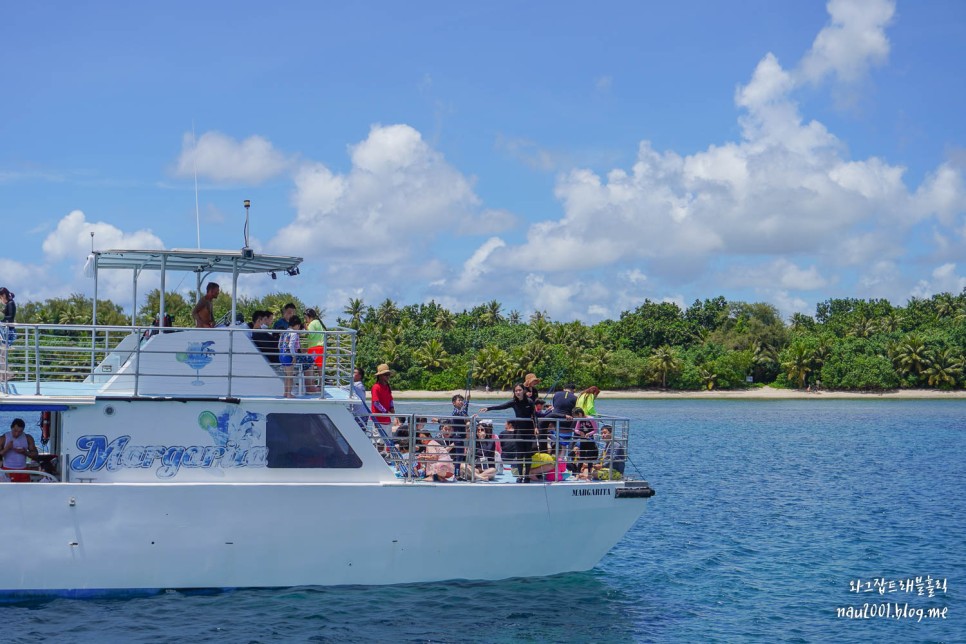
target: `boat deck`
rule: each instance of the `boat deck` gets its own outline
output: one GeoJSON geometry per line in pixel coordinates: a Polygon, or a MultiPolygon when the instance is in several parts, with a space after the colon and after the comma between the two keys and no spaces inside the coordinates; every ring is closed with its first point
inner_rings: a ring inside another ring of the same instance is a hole
{"type": "Polygon", "coordinates": [[[287,368],[279,363],[274,331],[254,330],[242,326],[210,329],[115,326],[17,324],[14,340],[0,354],[0,396],[36,396],[48,398],[124,397],[247,398],[284,397],[286,378],[291,378],[293,394],[301,397],[346,400],[350,398],[355,338],[354,330],[338,328],[323,332],[325,351],[316,363],[296,364],[287,368]],[[252,336],[259,333],[267,340],[256,345],[252,336]]]}

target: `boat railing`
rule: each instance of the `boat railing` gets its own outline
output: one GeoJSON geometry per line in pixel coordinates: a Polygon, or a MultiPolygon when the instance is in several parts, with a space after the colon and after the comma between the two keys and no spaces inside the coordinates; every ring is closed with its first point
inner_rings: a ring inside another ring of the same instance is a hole
{"type": "Polygon", "coordinates": [[[307,330],[293,331],[300,335],[303,353],[294,361],[290,371],[279,363],[278,330],[252,330],[244,326],[209,329],[145,326],[18,324],[14,326],[0,324],[0,334],[9,341],[0,348],[0,393],[47,395],[109,394],[141,396],[187,393],[199,395],[247,396],[281,394],[285,378],[292,378],[294,389],[304,397],[328,397],[334,387],[348,392],[352,381],[356,335],[354,330],[338,327],[322,331],[322,353],[310,356],[306,342],[307,330]],[[217,353],[218,367],[205,369],[217,353]],[[258,332],[263,342],[259,345],[253,339],[258,332]],[[207,350],[206,343],[217,347],[217,352],[207,350]],[[208,383],[209,387],[191,387],[199,383],[208,383]]]}
{"type": "Polygon", "coordinates": [[[504,482],[583,480],[623,480],[628,457],[630,419],[618,417],[598,417],[582,419],[550,418],[537,419],[536,428],[529,419],[485,419],[474,416],[429,416],[417,414],[379,414],[368,419],[358,419],[374,444],[399,477],[409,482],[431,480],[499,481],[504,482]]]}
{"type": "Polygon", "coordinates": [[[30,469],[5,469],[0,471],[0,481],[7,482],[11,480],[9,475],[29,477],[29,482],[61,482],[58,477],[43,471],[30,469]]]}

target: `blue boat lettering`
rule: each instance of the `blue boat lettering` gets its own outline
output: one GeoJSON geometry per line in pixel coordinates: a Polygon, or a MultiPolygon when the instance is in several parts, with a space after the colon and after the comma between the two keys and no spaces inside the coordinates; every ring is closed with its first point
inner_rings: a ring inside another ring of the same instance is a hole
{"type": "MultiPolygon", "coordinates": [[[[121,452],[130,440],[130,436],[120,436],[109,444],[105,435],[86,435],[79,438],[76,446],[87,453],[81,456],[75,457],[71,462],[71,469],[77,471],[98,471],[103,469],[108,460],[113,454],[121,452]]],[[[116,466],[107,468],[115,471],[116,466]]]]}
{"type": "Polygon", "coordinates": [[[264,446],[241,446],[230,444],[226,447],[195,445],[188,446],[130,445],[130,435],[120,436],[109,442],[105,435],[84,435],[77,439],[77,447],[85,453],[73,458],[70,463],[71,470],[77,472],[115,471],[128,469],[156,467],[156,476],[161,479],[169,479],[177,475],[181,468],[234,468],[238,467],[263,468],[267,466],[268,449],[264,446]]]}

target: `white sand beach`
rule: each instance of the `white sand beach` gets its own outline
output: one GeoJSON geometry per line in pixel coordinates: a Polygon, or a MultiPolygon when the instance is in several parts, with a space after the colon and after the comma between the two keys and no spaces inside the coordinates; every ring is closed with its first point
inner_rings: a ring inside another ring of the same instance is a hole
{"type": "MultiPolygon", "coordinates": [[[[600,398],[623,399],[750,399],[774,400],[781,399],[934,399],[966,400],[966,390],[944,391],[929,389],[906,389],[881,392],[828,391],[824,390],[808,392],[802,390],[780,389],[767,386],[742,390],[676,391],[648,389],[613,391],[602,391],[600,398]]],[[[457,393],[464,393],[464,390],[440,391],[403,391],[393,390],[393,396],[397,399],[432,399],[447,400],[457,393]]],[[[511,390],[487,392],[481,389],[472,391],[473,400],[490,399],[497,400],[510,399],[511,390]]]]}

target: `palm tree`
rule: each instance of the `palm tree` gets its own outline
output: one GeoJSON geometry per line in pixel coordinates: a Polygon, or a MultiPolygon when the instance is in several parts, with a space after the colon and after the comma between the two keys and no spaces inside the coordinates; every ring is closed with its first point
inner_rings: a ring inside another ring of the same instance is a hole
{"type": "Polygon", "coordinates": [[[794,313],[790,319],[790,325],[793,330],[812,330],[815,326],[815,322],[812,317],[801,313],[794,313]]]}
{"type": "Polygon", "coordinates": [[[915,334],[910,334],[901,339],[895,349],[894,361],[898,368],[901,375],[905,376],[915,374],[917,377],[921,375],[928,362],[925,343],[921,337],[915,334]]]}
{"type": "Polygon", "coordinates": [[[455,319],[452,313],[445,308],[440,307],[437,311],[432,325],[437,329],[444,332],[451,330],[455,324],[455,319]]]}
{"type": "Polygon", "coordinates": [[[586,353],[586,359],[589,370],[594,377],[596,381],[601,381],[604,377],[607,371],[612,354],[607,348],[601,345],[595,346],[586,353]]]}
{"type": "Polygon", "coordinates": [[[777,362],[777,353],[775,349],[763,343],[760,339],[755,339],[751,345],[752,353],[752,362],[753,376],[756,382],[763,380],[763,376],[770,366],[777,362]]]}
{"type": "Polygon", "coordinates": [[[475,359],[474,377],[481,379],[488,385],[498,384],[502,386],[511,380],[514,369],[508,353],[501,348],[494,345],[487,345],[477,352],[475,359]]]}
{"type": "Polygon", "coordinates": [[[379,343],[379,348],[381,359],[391,366],[393,366],[398,363],[401,354],[400,345],[392,338],[388,338],[379,343]]]}
{"type": "Polygon", "coordinates": [[[491,326],[495,325],[503,320],[501,313],[501,305],[497,300],[492,300],[486,304],[480,319],[485,326],[491,326]]]}
{"type": "Polygon", "coordinates": [[[532,325],[538,321],[549,322],[549,317],[545,311],[536,311],[530,315],[529,319],[529,323],[532,325]]]}
{"type": "Polygon", "coordinates": [[[786,371],[790,379],[797,381],[799,389],[804,389],[806,377],[812,370],[812,364],[814,357],[811,351],[804,344],[799,343],[791,345],[788,350],[788,359],[781,364],[786,371]]]}
{"type": "Polygon", "coordinates": [[[884,333],[893,333],[901,330],[901,328],[903,317],[898,311],[893,310],[886,315],[879,319],[878,323],[880,331],[884,333]]]}
{"type": "Polygon", "coordinates": [[[544,356],[545,350],[545,346],[540,341],[531,341],[523,345],[515,347],[511,351],[511,361],[514,366],[512,380],[522,382],[525,375],[534,371],[537,363],[544,356]]]}
{"type": "Polygon", "coordinates": [[[555,323],[551,326],[550,333],[550,341],[552,344],[569,345],[573,339],[574,340],[571,327],[565,324],[559,323],[555,323]]]}
{"type": "Polygon", "coordinates": [[[522,323],[522,316],[520,312],[514,309],[510,313],[507,318],[508,322],[513,325],[517,325],[522,323]]]}
{"type": "Polygon", "coordinates": [[[446,368],[449,363],[449,357],[442,344],[439,340],[434,338],[425,342],[416,353],[416,357],[423,368],[429,371],[438,371],[446,368]]]}
{"type": "Polygon", "coordinates": [[[553,326],[543,317],[537,317],[531,316],[530,327],[536,340],[543,342],[549,342],[552,334],[553,326]]]}
{"type": "Polygon", "coordinates": [[[709,364],[705,364],[699,368],[699,374],[703,383],[709,391],[713,389],[716,384],[718,378],[718,374],[714,372],[712,366],[709,364]]]}
{"type": "Polygon", "coordinates": [[[667,376],[669,372],[675,372],[680,369],[682,364],[676,353],[675,349],[668,345],[663,345],[654,349],[648,361],[652,368],[661,373],[662,377],[662,388],[667,389],[667,376]]]}
{"type": "Polygon", "coordinates": [[[862,315],[854,321],[852,327],[849,332],[849,335],[861,338],[867,338],[874,334],[879,326],[875,320],[865,315],[862,315]]]}
{"type": "Polygon", "coordinates": [[[349,322],[348,326],[358,331],[362,323],[363,315],[366,308],[362,299],[360,298],[350,298],[343,312],[348,318],[349,322]]]}
{"type": "Polygon", "coordinates": [[[392,299],[388,298],[381,303],[376,312],[376,318],[382,325],[386,326],[394,324],[398,321],[399,315],[399,310],[395,303],[392,299]]]}
{"type": "Polygon", "coordinates": [[[936,317],[940,319],[954,315],[956,310],[956,303],[953,297],[950,293],[942,293],[936,295],[934,299],[935,305],[936,317]]]}
{"type": "Polygon", "coordinates": [[[963,358],[953,348],[946,348],[941,351],[930,351],[927,365],[921,375],[927,377],[928,386],[955,386],[958,378],[963,374],[963,358]]]}

